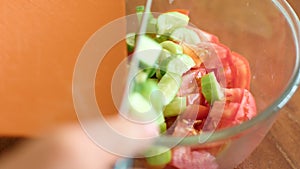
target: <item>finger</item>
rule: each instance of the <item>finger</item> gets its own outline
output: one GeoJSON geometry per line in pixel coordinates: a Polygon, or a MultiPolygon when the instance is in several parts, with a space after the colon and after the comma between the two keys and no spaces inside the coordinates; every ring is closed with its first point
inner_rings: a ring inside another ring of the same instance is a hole
{"type": "MultiPolygon", "coordinates": [[[[42,168],[47,169],[59,169],[63,168],[78,169],[98,169],[100,168],[105,169],[111,168],[116,159],[118,154],[109,150],[109,147],[104,147],[98,144],[78,125],[73,125],[64,128],[49,135],[34,141],[28,142],[19,149],[12,152],[3,159],[0,164],[0,168],[12,169],[23,168],[38,169],[42,168]]],[[[118,117],[107,120],[109,123],[118,133],[135,138],[149,138],[157,135],[156,128],[152,125],[140,125],[132,123],[118,117]]],[[[113,137],[109,134],[103,134],[102,138],[109,146],[118,147],[122,150],[122,152],[128,151],[132,154],[141,151],[151,144],[151,138],[143,143],[145,144],[133,144],[130,142],[118,142],[118,140],[112,141],[113,137]]],[[[102,130],[99,130],[99,124],[95,124],[95,122],[90,122],[91,126],[101,134],[106,133],[102,130]]],[[[100,124],[101,127],[104,124],[100,124]]]]}

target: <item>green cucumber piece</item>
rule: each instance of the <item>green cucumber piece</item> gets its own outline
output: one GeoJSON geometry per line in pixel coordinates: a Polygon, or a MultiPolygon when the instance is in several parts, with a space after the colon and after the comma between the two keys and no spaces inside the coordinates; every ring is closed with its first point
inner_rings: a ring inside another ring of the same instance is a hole
{"type": "MultiPolygon", "coordinates": [[[[160,56],[157,61],[157,64],[160,65],[161,65],[163,61],[172,56],[171,52],[167,51],[169,50],[163,49],[160,56]]],[[[159,67],[159,69],[156,69],[156,77],[157,79],[161,79],[161,78],[164,74],[165,72],[163,71],[162,73],[161,70],[163,68],[159,67]]]]}
{"type": "Polygon", "coordinates": [[[139,67],[142,71],[146,73],[148,78],[154,77],[152,76],[155,75],[157,67],[157,66],[156,64],[151,67],[146,64],[143,62],[139,62],[139,67]]]}
{"type": "Polygon", "coordinates": [[[188,16],[178,12],[166,12],[168,13],[164,13],[158,16],[157,21],[157,33],[161,35],[168,35],[172,33],[176,28],[183,27],[187,26],[189,22],[189,18],[188,16]]]}
{"type": "Polygon", "coordinates": [[[134,50],[136,38],[136,34],[134,33],[129,33],[126,35],[126,39],[127,49],[128,53],[132,53],[134,50]]]}
{"type": "MultiPolygon", "coordinates": [[[[154,102],[156,101],[153,99],[149,100],[147,99],[141,94],[137,92],[134,92],[129,95],[130,113],[133,118],[137,120],[140,120],[145,121],[143,120],[150,121],[155,120],[155,123],[160,126],[161,125],[165,122],[164,115],[163,117],[162,110],[162,105],[161,101],[154,102]],[[159,110],[158,108],[159,106],[159,110]]],[[[159,100],[159,99],[160,98],[156,99],[159,100]]]]}
{"type": "Polygon", "coordinates": [[[138,36],[140,41],[136,49],[135,53],[138,60],[146,67],[155,67],[155,64],[160,55],[160,54],[162,50],[162,46],[149,37],[145,35],[138,36]]]}
{"type": "Polygon", "coordinates": [[[167,129],[167,125],[165,121],[163,124],[162,122],[159,126],[160,130],[160,133],[164,133],[167,129]]]}
{"type": "MultiPolygon", "coordinates": [[[[134,84],[134,88],[133,92],[135,93],[139,93],[142,97],[143,95],[144,100],[148,102],[149,105],[152,106],[151,109],[155,110],[156,113],[161,114],[157,119],[159,125],[165,121],[163,115],[162,116],[162,112],[164,105],[162,104],[163,102],[163,97],[161,93],[159,92],[160,90],[158,87],[158,83],[156,79],[146,79],[146,80],[139,83],[138,82],[134,84]]],[[[148,110],[150,110],[145,102],[141,104],[145,105],[148,110]]],[[[135,100],[133,101],[136,101],[138,103],[140,102],[135,100]]],[[[141,108],[135,108],[138,110],[141,108]]]]}
{"type": "Polygon", "coordinates": [[[172,152],[171,152],[170,148],[161,146],[152,146],[152,147],[148,149],[145,153],[147,163],[152,166],[160,166],[168,164],[171,160],[172,156],[172,152]]]}
{"type": "Polygon", "coordinates": [[[150,101],[151,99],[151,95],[153,92],[158,90],[158,84],[156,80],[151,79],[147,79],[147,80],[141,83],[135,83],[134,90],[134,92],[140,93],[145,99],[150,101]]]}
{"type": "Polygon", "coordinates": [[[162,97],[165,97],[161,100],[163,100],[163,105],[167,105],[173,100],[177,93],[181,85],[182,81],[182,79],[180,75],[168,72],[161,78],[161,79],[158,84],[158,88],[163,95],[162,97]]]}
{"type": "Polygon", "coordinates": [[[169,51],[174,54],[182,54],[183,52],[183,48],[179,45],[171,41],[165,41],[159,44],[165,49],[169,51]]]}
{"type": "Polygon", "coordinates": [[[171,52],[167,51],[169,50],[163,49],[162,50],[162,51],[157,61],[158,66],[159,65],[167,58],[171,57],[172,56],[171,52]]]}
{"type": "Polygon", "coordinates": [[[143,97],[144,96],[139,93],[135,92],[129,95],[129,100],[131,112],[134,113],[134,116],[139,117],[143,116],[143,115],[151,110],[151,106],[150,102],[143,97]]]}
{"type": "Polygon", "coordinates": [[[172,101],[172,102],[167,105],[164,110],[164,112],[163,112],[165,117],[169,117],[176,116],[182,113],[186,108],[186,97],[175,97],[172,101]]]}
{"type": "Polygon", "coordinates": [[[138,73],[135,77],[135,82],[138,83],[142,83],[146,81],[148,77],[148,74],[146,72],[142,71],[138,72],[138,73]]]}
{"type": "Polygon", "coordinates": [[[182,62],[183,64],[184,62],[185,68],[184,73],[189,70],[196,65],[196,64],[193,59],[189,56],[185,54],[180,54],[182,55],[177,55],[177,58],[181,60],[182,62]]]}
{"type": "Polygon", "coordinates": [[[157,35],[154,39],[156,42],[161,43],[170,39],[170,37],[166,35],[157,35]]]}
{"type": "Polygon", "coordinates": [[[215,76],[214,72],[211,72],[205,75],[201,78],[201,83],[202,93],[207,101],[211,104],[212,103],[217,100],[222,100],[224,97],[224,93],[221,88],[220,85],[217,80],[215,76]]]}
{"type": "Polygon", "coordinates": [[[157,19],[152,16],[154,15],[150,14],[150,16],[148,17],[150,17],[148,22],[147,29],[147,33],[156,33],[157,31],[157,26],[156,28],[157,23],[157,19]]]}
{"type": "MultiPolygon", "coordinates": [[[[157,19],[153,17],[152,13],[146,13],[149,15],[147,27],[147,33],[156,33],[156,31],[157,19]]],[[[140,23],[141,23],[143,15],[145,11],[145,7],[143,6],[137,6],[136,8],[136,12],[139,24],[140,23]]]]}
{"type": "Polygon", "coordinates": [[[171,39],[175,41],[182,42],[184,42],[188,44],[195,45],[201,42],[200,38],[199,37],[196,32],[192,30],[185,27],[180,27],[182,28],[179,28],[173,31],[171,35],[170,36],[171,39]]]}
{"type": "Polygon", "coordinates": [[[136,12],[139,23],[141,23],[142,18],[145,8],[144,6],[136,6],[136,12]]]}
{"type": "Polygon", "coordinates": [[[191,57],[187,55],[183,54],[179,55],[178,55],[171,57],[170,57],[166,59],[161,63],[160,68],[161,73],[163,76],[165,72],[169,72],[177,74],[181,76],[182,75],[196,65],[195,64],[195,63],[191,57]]]}

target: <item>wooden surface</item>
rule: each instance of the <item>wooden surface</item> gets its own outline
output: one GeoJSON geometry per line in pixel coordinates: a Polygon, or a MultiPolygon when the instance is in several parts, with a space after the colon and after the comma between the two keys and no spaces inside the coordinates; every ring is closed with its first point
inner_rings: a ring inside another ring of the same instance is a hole
{"type": "Polygon", "coordinates": [[[277,120],[270,131],[262,142],[252,154],[249,158],[245,160],[242,164],[237,167],[237,169],[300,169],[300,90],[298,90],[292,98],[287,104],[279,113],[277,120]]]}

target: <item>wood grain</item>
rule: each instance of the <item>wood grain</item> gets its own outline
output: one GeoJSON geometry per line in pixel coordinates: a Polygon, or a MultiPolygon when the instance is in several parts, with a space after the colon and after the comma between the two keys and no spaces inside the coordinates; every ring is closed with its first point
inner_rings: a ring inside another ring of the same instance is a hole
{"type": "Polygon", "coordinates": [[[300,167],[300,130],[300,94],[300,90],[298,90],[287,105],[281,110],[277,120],[268,134],[262,142],[252,154],[249,158],[245,160],[242,164],[237,167],[237,169],[254,169],[258,168],[267,169],[299,169],[300,167]]]}

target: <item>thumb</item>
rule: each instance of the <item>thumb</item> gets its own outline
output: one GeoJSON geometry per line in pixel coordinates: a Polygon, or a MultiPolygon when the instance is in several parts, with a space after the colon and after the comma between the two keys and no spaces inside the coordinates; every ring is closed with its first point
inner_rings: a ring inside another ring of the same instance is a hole
{"type": "Polygon", "coordinates": [[[148,147],[159,134],[157,126],[155,123],[148,123],[146,124],[133,122],[118,116],[104,120],[95,121],[86,123],[82,123],[81,127],[83,128],[87,136],[98,146],[102,149],[117,156],[127,157],[131,158],[134,157],[138,157],[137,153],[142,151],[148,147]]]}

